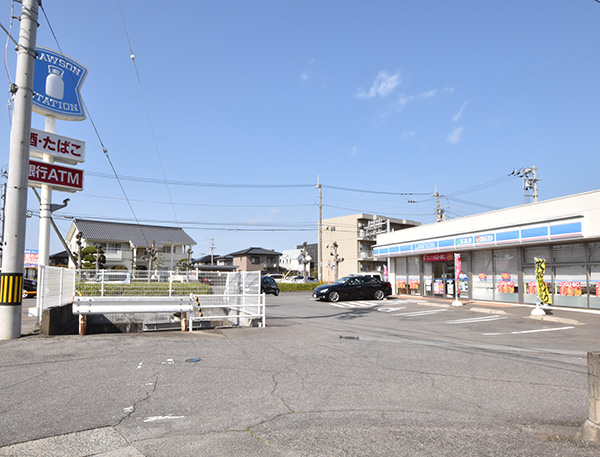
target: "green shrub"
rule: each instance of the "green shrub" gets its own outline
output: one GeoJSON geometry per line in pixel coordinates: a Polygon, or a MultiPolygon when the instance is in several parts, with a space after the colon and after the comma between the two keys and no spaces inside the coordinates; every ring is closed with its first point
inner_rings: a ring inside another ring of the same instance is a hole
{"type": "MultiPolygon", "coordinates": [[[[160,283],[154,282],[150,283],[140,282],[135,282],[131,284],[116,284],[104,283],[104,296],[169,296],[169,283],[160,283]]],[[[210,295],[213,293],[211,285],[193,282],[185,283],[173,282],[171,289],[171,296],[186,296],[190,294],[203,295],[210,295]]],[[[102,287],[101,283],[89,282],[77,282],[76,289],[80,292],[82,296],[100,296],[102,287]]]]}

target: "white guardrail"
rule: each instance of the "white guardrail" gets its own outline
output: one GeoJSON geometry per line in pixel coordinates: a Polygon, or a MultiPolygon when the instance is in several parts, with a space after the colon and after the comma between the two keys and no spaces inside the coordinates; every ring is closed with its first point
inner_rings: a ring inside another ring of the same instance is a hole
{"type": "Polygon", "coordinates": [[[182,331],[192,331],[196,322],[206,321],[219,321],[228,323],[232,326],[250,326],[258,319],[258,327],[266,327],[266,294],[236,294],[196,295],[190,294],[189,298],[163,297],[117,297],[113,296],[109,297],[77,297],[73,304],[73,314],[79,315],[79,335],[85,335],[87,324],[86,316],[90,314],[130,314],[145,313],[168,314],[181,313],[182,331]]]}

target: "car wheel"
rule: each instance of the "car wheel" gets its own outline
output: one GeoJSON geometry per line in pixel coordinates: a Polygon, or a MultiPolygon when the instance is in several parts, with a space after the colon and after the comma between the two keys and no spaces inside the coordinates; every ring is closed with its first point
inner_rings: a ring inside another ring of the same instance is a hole
{"type": "Polygon", "coordinates": [[[338,292],[334,291],[333,291],[328,294],[328,300],[331,302],[338,302],[340,297],[338,292]]]}
{"type": "Polygon", "coordinates": [[[374,298],[377,300],[382,300],[385,298],[385,294],[383,290],[379,289],[375,291],[374,298]]]}
{"type": "Polygon", "coordinates": [[[276,296],[278,296],[280,291],[277,289],[272,293],[276,296]]]}

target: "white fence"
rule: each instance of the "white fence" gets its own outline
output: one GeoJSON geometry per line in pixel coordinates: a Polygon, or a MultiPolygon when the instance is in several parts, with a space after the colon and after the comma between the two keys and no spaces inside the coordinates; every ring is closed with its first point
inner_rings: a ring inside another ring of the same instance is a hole
{"type": "Polygon", "coordinates": [[[38,268],[38,278],[36,299],[37,317],[38,324],[39,324],[43,310],[48,308],[65,305],[73,302],[75,293],[76,277],[76,270],[40,265],[38,268]]]}
{"type": "Polygon", "coordinates": [[[197,303],[188,319],[189,327],[189,331],[193,330],[195,322],[208,321],[218,321],[225,322],[233,326],[252,326],[253,322],[257,323],[259,327],[265,327],[266,323],[266,297],[264,293],[262,294],[235,294],[207,295],[195,296],[196,302],[197,303]]]}

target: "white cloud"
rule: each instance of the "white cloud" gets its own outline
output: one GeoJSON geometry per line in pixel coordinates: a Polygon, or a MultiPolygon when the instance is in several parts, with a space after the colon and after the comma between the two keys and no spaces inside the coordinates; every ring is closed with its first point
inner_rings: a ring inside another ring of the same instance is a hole
{"type": "Polygon", "coordinates": [[[465,100],[459,110],[452,118],[452,119],[454,122],[458,122],[462,116],[463,113],[465,108],[466,108],[467,103],[465,100]]]}
{"type": "Polygon", "coordinates": [[[390,95],[401,82],[399,73],[390,74],[386,71],[381,71],[375,79],[370,89],[366,92],[362,89],[358,89],[357,94],[358,98],[369,98],[379,97],[384,98],[390,95]]]}
{"type": "Polygon", "coordinates": [[[455,144],[461,141],[464,128],[461,126],[459,126],[448,136],[447,141],[450,143],[455,144]]]}
{"type": "Polygon", "coordinates": [[[310,59],[307,65],[302,71],[300,75],[300,79],[303,81],[308,81],[308,80],[311,76],[313,72],[313,66],[315,62],[315,58],[311,59],[310,59]]]}

